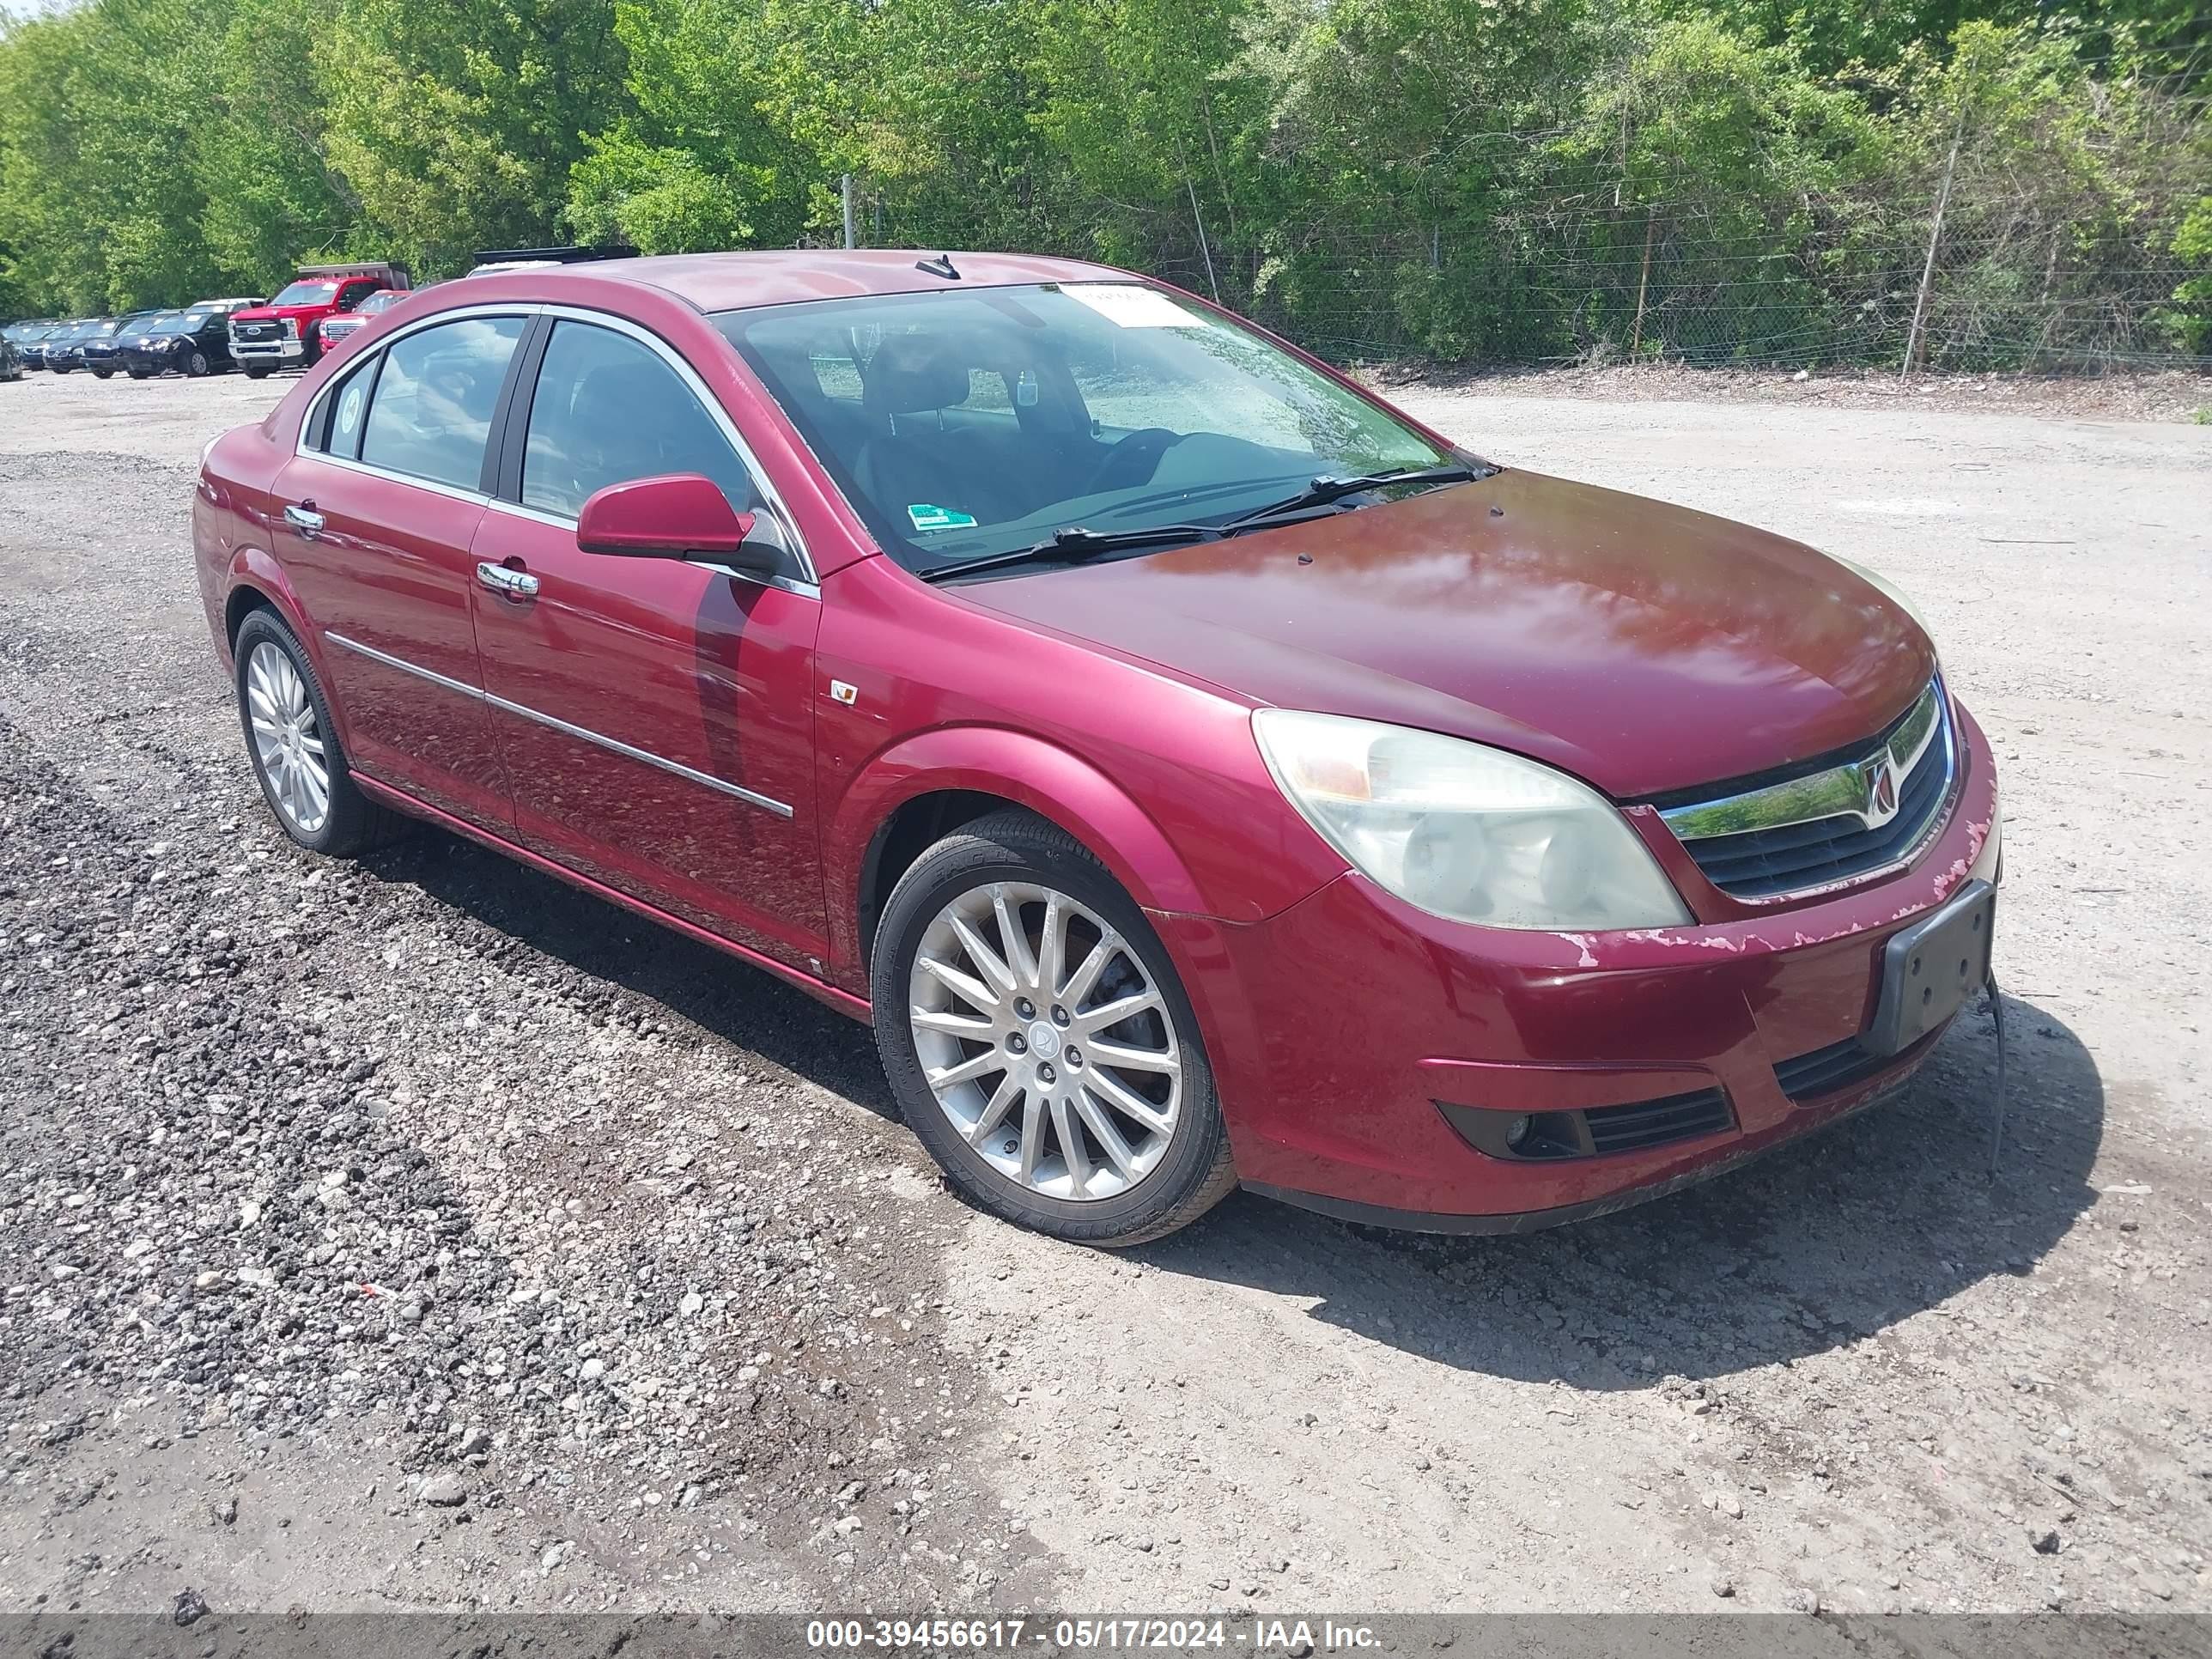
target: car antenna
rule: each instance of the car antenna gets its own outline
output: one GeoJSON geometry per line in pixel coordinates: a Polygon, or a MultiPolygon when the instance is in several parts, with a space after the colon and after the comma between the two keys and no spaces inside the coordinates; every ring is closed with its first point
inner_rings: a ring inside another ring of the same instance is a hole
{"type": "Polygon", "coordinates": [[[948,254],[940,253],[933,259],[921,259],[916,261],[915,268],[926,273],[949,280],[961,280],[960,274],[953,265],[948,254]]]}

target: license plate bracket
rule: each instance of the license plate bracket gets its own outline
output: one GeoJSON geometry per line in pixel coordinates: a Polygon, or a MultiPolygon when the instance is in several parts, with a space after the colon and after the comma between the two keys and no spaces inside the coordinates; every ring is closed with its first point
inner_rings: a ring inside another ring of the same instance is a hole
{"type": "Polygon", "coordinates": [[[1897,1054],[1943,1024],[1983,988],[1988,978],[1994,929],[1996,890],[1990,883],[1974,878],[1934,914],[1893,936],[1884,947],[1876,1012],[1863,1042],[1868,1051],[1879,1055],[1897,1054]]]}

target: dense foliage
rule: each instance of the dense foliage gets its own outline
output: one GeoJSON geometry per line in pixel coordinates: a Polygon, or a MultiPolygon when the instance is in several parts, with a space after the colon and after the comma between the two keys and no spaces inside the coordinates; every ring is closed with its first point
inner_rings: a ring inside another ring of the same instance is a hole
{"type": "Polygon", "coordinates": [[[664,251],[835,241],[842,174],[855,177],[863,242],[1030,247],[1148,268],[1255,313],[1331,353],[1524,358],[1621,351],[1775,361],[1893,357],[1911,331],[1940,204],[1923,329],[1929,362],[2107,360],[2212,352],[2212,18],[2184,0],[2124,0],[2065,15],[2034,0],[93,0],[0,29],[0,313],[83,311],[274,288],[306,256],[398,255],[433,276],[464,267],[474,248],[579,238],[664,251]]]}

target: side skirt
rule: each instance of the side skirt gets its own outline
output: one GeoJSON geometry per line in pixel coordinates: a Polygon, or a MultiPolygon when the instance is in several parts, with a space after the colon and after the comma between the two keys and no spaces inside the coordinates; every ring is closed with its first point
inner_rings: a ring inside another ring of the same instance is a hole
{"type": "Polygon", "coordinates": [[[839,1012],[865,1024],[872,1020],[869,1002],[773,958],[658,908],[418,799],[356,769],[350,774],[355,784],[393,809],[466,837],[528,866],[553,876],[591,895],[634,912],[668,929],[708,945],[787,981],[839,1012]]]}

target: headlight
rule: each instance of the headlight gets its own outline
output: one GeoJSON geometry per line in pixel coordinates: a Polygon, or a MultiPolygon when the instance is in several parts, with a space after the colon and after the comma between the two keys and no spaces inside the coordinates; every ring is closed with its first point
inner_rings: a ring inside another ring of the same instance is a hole
{"type": "Polygon", "coordinates": [[[1906,613],[1929,638],[1932,645],[1936,637],[1933,627],[1914,600],[1898,586],[1871,569],[1850,560],[1831,555],[1829,556],[1882,593],[1906,613]]]}
{"type": "Polygon", "coordinates": [[[287,337],[297,338],[301,331],[300,321],[295,318],[282,319],[283,331],[287,337]]]}
{"type": "Polygon", "coordinates": [[[1401,898],[1441,916],[1488,927],[1549,931],[1592,931],[1687,924],[1692,918],[1644,845],[1609,801],[1566,775],[1507,752],[1418,730],[1334,715],[1269,708],[1255,711],[1254,729],[1263,757],[1288,800],[1356,869],[1401,898]]]}

